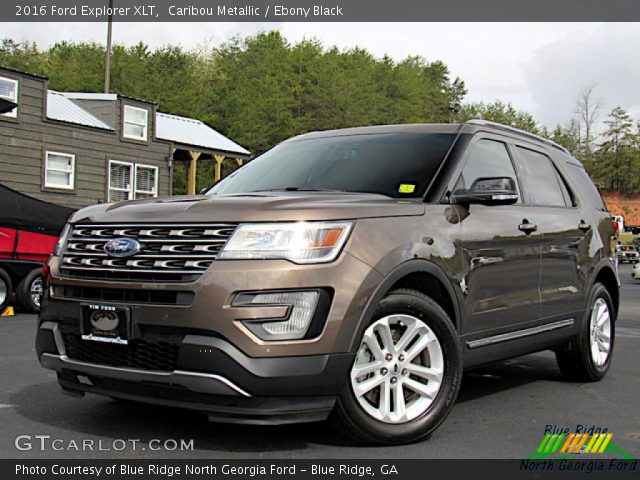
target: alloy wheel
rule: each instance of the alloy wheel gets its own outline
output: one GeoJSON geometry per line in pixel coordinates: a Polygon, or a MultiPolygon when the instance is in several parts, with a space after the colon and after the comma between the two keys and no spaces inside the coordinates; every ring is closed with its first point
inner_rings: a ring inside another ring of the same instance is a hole
{"type": "Polygon", "coordinates": [[[402,314],[381,317],[366,329],[350,375],[352,388],[359,405],[370,416],[384,423],[395,424],[408,422],[420,416],[427,411],[434,401],[440,389],[444,375],[444,359],[441,345],[436,335],[424,322],[413,316],[402,314]]]}
{"type": "Polygon", "coordinates": [[[599,297],[595,302],[591,311],[590,322],[590,343],[592,360],[597,367],[602,367],[607,361],[611,346],[611,317],[608,305],[603,298],[599,297]]]}

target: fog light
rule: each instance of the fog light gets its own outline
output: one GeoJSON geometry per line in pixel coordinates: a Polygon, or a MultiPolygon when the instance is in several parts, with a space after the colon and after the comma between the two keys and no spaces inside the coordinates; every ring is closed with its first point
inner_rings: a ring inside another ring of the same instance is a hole
{"type": "Polygon", "coordinates": [[[288,317],[283,319],[243,321],[243,323],[254,335],[263,340],[283,340],[300,339],[304,337],[308,330],[315,313],[319,295],[319,291],[294,291],[288,292],[243,293],[237,296],[232,306],[289,306],[288,317]]]}

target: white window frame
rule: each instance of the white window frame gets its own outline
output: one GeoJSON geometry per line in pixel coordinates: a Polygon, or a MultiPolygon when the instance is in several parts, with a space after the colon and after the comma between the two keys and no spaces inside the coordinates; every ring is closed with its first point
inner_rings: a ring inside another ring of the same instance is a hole
{"type": "Polygon", "coordinates": [[[133,195],[134,199],[137,199],[137,194],[139,193],[147,195],[151,195],[154,198],[158,196],[158,180],[159,168],[156,166],[136,163],[134,169],[135,174],[134,175],[133,195]],[[137,177],[139,168],[149,169],[155,171],[154,176],[154,190],[150,191],[138,190],[137,185],[137,177]]]}
{"type": "Polygon", "coordinates": [[[107,198],[108,202],[112,202],[110,195],[112,190],[129,193],[127,200],[131,200],[133,197],[133,192],[135,184],[135,172],[134,163],[127,162],[115,160],[109,160],[108,169],[107,198]],[[125,165],[130,167],[130,183],[128,189],[117,187],[112,187],[111,176],[111,168],[112,164],[125,165]]]}
{"type": "Polygon", "coordinates": [[[157,166],[139,163],[121,161],[119,160],[109,160],[108,165],[107,201],[112,202],[110,195],[112,190],[128,193],[128,200],[136,199],[138,193],[150,195],[154,198],[158,197],[159,171],[159,167],[157,166]],[[112,187],[111,178],[111,168],[112,164],[124,165],[130,168],[130,185],[128,189],[116,187],[112,187]],[[154,180],[154,191],[137,190],[137,176],[139,167],[140,168],[150,169],[155,171],[154,180]]]}
{"type": "Polygon", "coordinates": [[[75,190],[75,155],[61,152],[51,151],[45,151],[45,166],[44,184],[45,188],[61,189],[66,190],[75,190]],[[71,158],[71,171],[63,170],[49,167],[49,157],[52,155],[71,158]],[[66,186],[52,183],[49,182],[49,171],[65,173],[69,174],[69,180],[70,184],[66,186]]]}
{"type": "MultiPolygon", "coordinates": [[[[19,81],[15,79],[6,77],[0,77],[0,81],[3,81],[11,83],[15,85],[15,97],[0,96],[0,97],[13,102],[18,106],[19,91],[19,81]]],[[[16,107],[11,111],[0,115],[4,117],[17,118],[18,112],[18,107],[16,107]]]]}
{"type": "Polygon", "coordinates": [[[148,137],[149,112],[148,109],[136,107],[129,105],[125,105],[123,111],[123,116],[122,127],[123,137],[129,139],[141,141],[147,141],[148,137]],[[143,112],[145,116],[145,120],[144,124],[127,121],[127,111],[134,110],[138,111],[143,112]],[[139,126],[143,126],[144,130],[143,136],[127,135],[125,132],[125,126],[127,123],[139,126]]]}

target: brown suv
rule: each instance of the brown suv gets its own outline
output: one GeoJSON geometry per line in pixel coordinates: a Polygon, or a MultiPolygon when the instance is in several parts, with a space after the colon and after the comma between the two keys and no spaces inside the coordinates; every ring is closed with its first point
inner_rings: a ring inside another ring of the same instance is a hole
{"type": "Polygon", "coordinates": [[[88,207],[73,215],[50,261],[37,338],[37,352],[42,366],[56,370],[61,387],[69,393],[89,393],[206,411],[211,419],[228,422],[279,423],[321,420],[331,415],[351,434],[366,442],[395,443],[414,441],[432,432],[445,418],[456,400],[464,369],[545,349],[555,350],[560,369],[568,378],[591,381],[603,378],[611,363],[619,295],[617,275],[611,248],[612,222],[600,197],[580,163],[554,143],[511,128],[480,120],[458,125],[411,125],[370,127],[312,133],[287,140],[197,196],[151,199],[88,207]]]}

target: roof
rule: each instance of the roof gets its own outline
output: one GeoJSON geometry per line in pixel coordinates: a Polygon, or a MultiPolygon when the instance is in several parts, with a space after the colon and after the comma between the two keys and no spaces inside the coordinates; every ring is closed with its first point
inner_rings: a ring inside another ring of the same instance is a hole
{"type": "Polygon", "coordinates": [[[117,101],[118,96],[117,94],[105,93],[96,93],[74,92],[61,92],[61,94],[68,98],[72,99],[91,100],[117,101]]]}
{"type": "Polygon", "coordinates": [[[156,115],[156,137],[160,139],[167,140],[177,144],[198,146],[207,149],[240,154],[249,156],[250,152],[210,127],[201,121],[185,117],[177,116],[158,112],[156,115]]]}
{"type": "Polygon", "coordinates": [[[94,100],[111,101],[115,101],[119,98],[121,98],[137,102],[144,103],[152,105],[157,106],[157,103],[152,101],[122,95],[113,93],[105,93],[83,92],[61,92],[68,98],[82,100],[94,100]]]}
{"type": "Polygon", "coordinates": [[[48,80],[48,77],[41,75],[24,71],[12,68],[1,66],[0,65],[0,70],[10,72],[21,75],[30,77],[41,80],[48,80]]]}
{"type": "Polygon", "coordinates": [[[444,124],[408,124],[356,127],[333,130],[311,132],[294,137],[284,142],[303,140],[314,138],[372,134],[403,133],[474,133],[482,129],[488,129],[497,130],[503,133],[508,133],[513,134],[548,145],[561,151],[570,156],[570,152],[564,147],[551,140],[514,127],[490,121],[473,119],[464,123],[444,124]]]}
{"type": "Polygon", "coordinates": [[[98,128],[113,131],[114,129],[90,113],[75,102],[68,98],[63,94],[49,89],[47,97],[47,117],[51,119],[74,124],[98,128]]]}
{"type": "Polygon", "coordinates": [[[511,132],[548,145],[558,149],[570,155],[570,152],[564,147],[553,141],[535,134],[513,127],[495,122],[477,119],[473,119],[466,122],[467,125],[473,125],[493,128],[496,129],[511,132]]]}
{"type": "MultiPolygon", "coordinates": [[[[199,120],[156,112],[156,138],[182,145],[246,156],[250,155],[250,152],[199,120]]],[[[109,125],[81,106],[81,102],[73,101],[92,100],[115,101],[119,98],[126,98],[115,94],[70,92],[60,92],[49,90],[47,104],[47,118],[73,124],[114,131],[114,127],[109,125]]]]}
{"type": "Polygon", "coordinates": [[[456,133],[460,130],[461,124],[400,124],[396,125],[382,125],[355,127],[322,131],[315,131],[304,134],[285,140],[285,142],[303,140],[307,140],[313,138],[376,134],[403,133],[456,133]]]}

